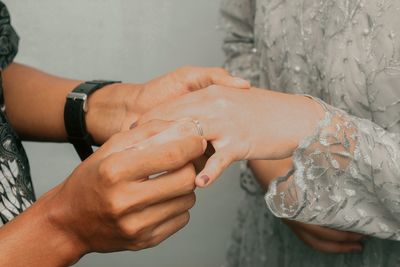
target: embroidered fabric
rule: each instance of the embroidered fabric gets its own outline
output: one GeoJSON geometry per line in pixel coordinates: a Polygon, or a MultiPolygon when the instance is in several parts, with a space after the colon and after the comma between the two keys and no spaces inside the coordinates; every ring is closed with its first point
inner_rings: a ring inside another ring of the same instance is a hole
{"type": "Polygon", "coordinates": [[[285,177],[279,178],[272,182],[268,192],[265,197],[267,203],[272,212],[277,216],[314,224],[327,226],[332,228],[362,233],[382,238],[400,240],[400,135],[388,132],[372,122],[351,116],[336,108],[322,103],[325,107],[326,113],[325,119],[320,122],[315,134],[303,140],[293,156],[294,170],[285,177]]]}
{"type": "Polygon", "coordinates": [[[367,234],[362,253],[340,254],[320,253],[306,246],[266,207],[262,190],[258,188],[252,173],[244,163],[240,183],[247,193],[238,214],[238,220],[232,234],[233,238],[228,250],[226,266],[254,267],[269,266],[338,266],[400,266],[400,242],[394,240],[399,240],[399,172],[400,96],[400,1],[389,0],[222,0],[221,24],[226,31],[226,37],[223,47],[227,57],[225,66],[234,74],[251,80],[254,86],[292,93],[311,95],[326,108],[326,116],[313,135],[302,142],[294,158],[295,169],[285,177],[278,178],[267,194],[267,201],[275,215],[336,228],[363,232],[367,234]]]}

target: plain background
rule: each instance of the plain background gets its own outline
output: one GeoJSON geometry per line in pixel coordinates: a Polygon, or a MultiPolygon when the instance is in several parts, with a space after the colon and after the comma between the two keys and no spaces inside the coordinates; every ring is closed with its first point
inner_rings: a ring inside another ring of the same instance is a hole
{"type": "MultiPolygon", "coordinates": [[[[5,0],[12,15],[12,22],[21,38],[19,54],[16,61],[30,65],[54,74],[86,80],[101,78],[106,79],[117,79],[137,83],[146,81],[183,65],[218,66],[222,65],[224,56],[220,49],[223,33],[217,30],[219,1],[215,0],[75,0],[64,1],[44,0],[5,0]]],[[[211,189],[198,191],[197,205],[192,211],[191,221],[186,228],[157,248],[139,252],[126,252],[103,255],[93,254],[84,257],[76,266],[83,267],[96,266],[179,267],[222,266],[230,236],[230,232],[235,222],[237,205],[242,197],[239,187],[237,166],[233,166],[211,189]]],[[[24,143],[30,160],[35,188],[38,196],[63,180],[79,162],[72,146],[65,144],[52,144],[24,143]]]]}

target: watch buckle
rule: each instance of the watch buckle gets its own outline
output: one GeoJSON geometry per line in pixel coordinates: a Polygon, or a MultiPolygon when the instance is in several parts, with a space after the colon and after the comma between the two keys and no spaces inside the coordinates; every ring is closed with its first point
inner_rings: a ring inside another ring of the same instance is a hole
{"type": "Polygon", "coordinates": [[[83,93],[72,92],[70,93],[69,93],[67,97],[68,99],[72,99],[74,101],[79,100],[83,101],[83,108],[84,112],[87,112],[87,94],[83,93]]]}

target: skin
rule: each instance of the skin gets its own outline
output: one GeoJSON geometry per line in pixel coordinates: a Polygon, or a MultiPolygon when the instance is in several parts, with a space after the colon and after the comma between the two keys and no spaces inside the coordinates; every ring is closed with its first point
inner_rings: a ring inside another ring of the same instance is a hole
{"type": "MultiPolygon", "coordinates": [[[[89,252],[109,252],[125,250],[137,250],[155,246],[186,225],[189,219],[188,211],[194,204],[195,172],[191,161],[203,154],[207,143],[198,136],[193,124],[186,122],[176,123],[157,121],[149,123],[135,130],[128,130],[145,113],[156,106],[193,91],[199,90],[212,84],[220,84],[248,90],[249,82],[230,76],[224,69],[185,67],[143,84],[112,84],[97,91],[88,98],[88,111],[85,116],[87,129],[97,144],[103,144],[94,154],[77,167],[64,182],[48,192],[23,213],[0,229],[0,266],[66,266],[74,263],[89,252]],[[151,180],[147,177],[164,172],[162,176],[151,180]],[[163,131],[175,133],[172,138],[163,131]]],[[[53,76],[27,66],[14,63],[2,72],[7,117],[15,130],[23,140],[55,141],[60,142],[67,140],[64,124],[63,115],[66,95],[81,82],[53,76]]]]}
{"type": "MultiPolygon", "coordinates": [[[[122,130],[126,130],[139,119],[142,115],[160,104],[174,99],[187,93],[202,89],[214,84],[246,89],[251,85],[244,80],[230,76],[224,69],[216,68],[184,67],[143,84],[124,83],[108,85],[90,95],[88,99],[88,112],[86,116],[86,124],[88,131],[99,145],[103,143],[114,134],[122,130]]],[[[65,100],[68,93],[83,81],[72,80],[54,76],[21,64],[13,63],[4,70],[2,74],[7,116],[13,127],[23,140],[48,141],[63,142],[67,140],[67,135],[65,130],[63,116],[65,100]]]]}
{"type": "Polygon", "coordinates": [[[213,145],[215,152],[207,161],[205,166],[196,179],[197,186],[204,187],[209,186],[233,161],[247,159],[283,159],[291,155],[303,138],[311,134],[316,125],[324,115],[322,107],[308,97],[286,94],[255,88],[248,90],[232,90],[226,87],[218,86],[211,86],[206,89],[189,94],[159,106],[142,116],[140,123],[156,119],[167,120],[179,120],[185,118],[195,118],[200,122],[205,138],[213,145]]]}
{"type": "Polygon", "coordinates": [[[164,136],[165,129],[182,126],[166,122],[151,123],[135,130],[125,131],[115,135],[91,156],[75,169],[65,181],[47,193],[23,213],[15,219],[1,228],[0,235],[0,266],[67,266],[75,263],[84,255],[90,252],[111,252],[125,250],[134,251],[155,246],[185,226],[189,220],[189,210],[195,203],[194,188],[195,170],[190,161],[203,154],[207,145],[203,138],[195,134],[195,129],[187,127],[172,139],[164,136]],[[149,176],[163,172],[163,175],[149,180],[149,176]],[[140,142],[154,135],[153,142],[140,142]],[[42,240],[47,242],[37,242],[42,240]]]}
{"type": "MultiPolygon", "coordinates": [[[[263,188],[267,189],[270,182],[273,178],[286,174],[290,170],[291,161],[290,157],[302,139],[310,135],[317,124],[323,118],[324,112],[321,106],[307,97],[280,93],[254,88],[248,91],[233,91],[220,86],[212,86],[207,89],[184,96],[176,100],[157,107],[142,117],[141,121],[145,122],[153,119],[176,120],[189,117],[199,120],[204,132],[204,137],[214,146],[215,152],[209,159],[203,159],[203,167],[196,179],[196,185],[200,187],[208,187],[234,160],[251,160],[250,165],[263,188]]],[[[361,251],[362,247],[360,241],[363,235],[329,229],[323,227],[285,220],[284,221],[302,241],[314,249],[325,252],[337,253],[361,251]]]]}

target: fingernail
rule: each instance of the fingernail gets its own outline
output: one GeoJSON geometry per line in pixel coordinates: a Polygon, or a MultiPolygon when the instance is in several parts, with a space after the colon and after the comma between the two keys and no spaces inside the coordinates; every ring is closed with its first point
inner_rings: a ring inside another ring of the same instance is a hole
{"type": "Polygon", "coordinates": [[[250,82],[246,80],[239,77],[234,77],[234,80],[236,84],[244,87],[249,87],[251,86],[250,82]]]}
{"type": "Polygon", "coordinates": [[[136,127],[137,126],[137,122],[133,122],[135,123],[132,123],[129,129],[132,129],[136,127]]]}
{"type": "Polygon", "coordinates": [[[210,179],[207,175],[203,175],[199,177],[201,178],[199,179],[203,182],[202,183],[204,186],[207,185],[210,179]]]}

